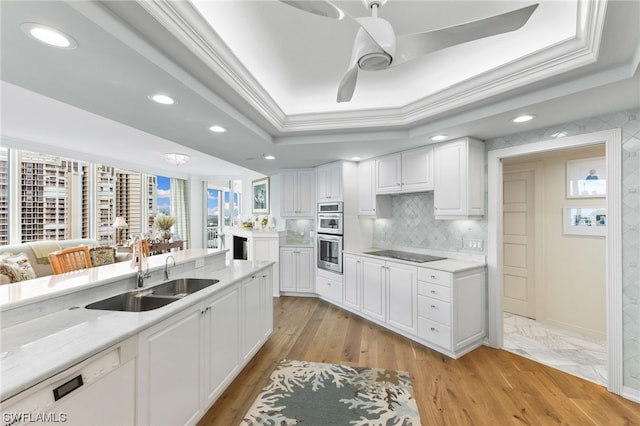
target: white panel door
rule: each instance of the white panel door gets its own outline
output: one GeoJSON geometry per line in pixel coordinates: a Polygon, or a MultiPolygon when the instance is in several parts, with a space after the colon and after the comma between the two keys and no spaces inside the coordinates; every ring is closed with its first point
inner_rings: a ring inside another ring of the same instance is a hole
{"type": "Polygon", "coordinates": [[[402,191],[405,192],[433,190],[434,186],[433,181],[433,146],[427,146],[423,148],[402,152],[402,191]]]}
{"type": "Polygon", "coordinates": [[[259,347],[264,337],[262,323],[263,319],[262,310],[262,300],[261,279],[256,275],[242,281],[242,307],[245,320],[244,320],[242,336],[242,349],[243,361],[247,361],[252,357],[259,347]]]}
{"type": "Polygon", "coordinates": [[[316,213],[315,177],[315,171],[300,171],[298,174],[297,197],[297,216],[315,217],[316,213]]]}
{"type": "Polygon", "coordinates": [[[205,330],[209,332],[205,339],[208,347],[203,360],[206,365],[204,370],[208,375],[205,385],[205,406],[209,405],[219,395],[234,376],[239,368],[240,340],[240,289],[236,287],[227,293],[217,297],[206,307],[210,308],[203,317],[206,322],[205,330]]]}
{"type": "Polygon", "coordinates": [[[281,178],[281,183],[282,187],[281,192],[281,210],[280,214],[284,217],[297,216],[298,208],[298,185],[297,178],[298,174],[295,172],[283,172],[281,178]]]}
{"type": "Polygon", "coordinates": [[[381,194],[399,192],[401,189],[401,154],[394,154],[376,159],[376,193],[381,194]]]}
{"type": "Polygon", "coordinates": [[[314,292],[314,268],[313,268],[315,260],[313,248],[299,248],[295,250],[294,259],[297,263],[297,271],[298,273],[296,289],[300,292],[314,292]]]}
{"type": "Polygon", "coordinates": [[[533,170],[518,172],[505,172],[503,176],[503,270],[503,309],[507,312],[531,318],[536,318],[535,301],[534,239],[535,225],[534,221],[535,203],[534,183],[535,175],[533,170]]]}
{"type": "Polygon", "coordinates": [[[410,332],[414,334],[417,333],[417,267],[391,262],[387,262],[388,290],[388,315],[387,322],[392,325],[410,332]]]}
{"type": "Polygon", "coordinates": [[[362,275],[362,312],[368,316],[382,321],[386,321],[386,269],[385,262],[373,259],[361,257],[362,275]]]}
{"type": "Polygon", "coordinates": [[[201,342],[202,310],[198,307],[186,311],[140,334],[139,339],[140,348],[139,353],[140,359],[146,361],[140,363],[139,383],[146,388],[146,393],[138,389],[138,405],[139,413],[137,422],[141,424],[156,425],[162,424],[181,425],[195,422],[201,416],[200,405],[200,380],[202,347],[201,342]]]}
{"type": "Polygon", "coordinates": [[[343,257],[344,291],[344,304],[353,309],[360,311],[361,307],[360,297],[361,289],[361,258],[357,256],[345,254],[343,257]]]}

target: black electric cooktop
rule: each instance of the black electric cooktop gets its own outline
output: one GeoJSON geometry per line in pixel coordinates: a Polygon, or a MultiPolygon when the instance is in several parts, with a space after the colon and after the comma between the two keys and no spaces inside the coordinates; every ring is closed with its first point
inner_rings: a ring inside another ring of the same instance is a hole
{"type": "Polygon", "coordinates": [[[391,258],[408,261],[419,263],[423,263],[433,261],[446,259],[447,258],[428,255],[409,252],[394,250],[377,250],[379,251],[366,252],[365,254],[375,255],[378,256],[391,258]]]}

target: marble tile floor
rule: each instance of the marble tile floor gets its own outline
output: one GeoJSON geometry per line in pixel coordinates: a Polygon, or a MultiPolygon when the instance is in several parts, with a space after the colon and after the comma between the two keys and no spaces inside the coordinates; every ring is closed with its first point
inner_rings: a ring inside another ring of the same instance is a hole
{"type": "Polygon", "coordinates": [[[534,320],[505,312],[503,319],[503,349],[592,382],[605,386],[607,385],[607,355],[606,340],[584,335],[549,325],[541,324],[534,320]]]}

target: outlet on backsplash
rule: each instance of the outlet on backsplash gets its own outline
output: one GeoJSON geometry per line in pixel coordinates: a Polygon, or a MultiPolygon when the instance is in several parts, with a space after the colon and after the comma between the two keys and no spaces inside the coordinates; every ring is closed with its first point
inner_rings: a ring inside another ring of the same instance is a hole
{"type": "Polygon", "coordinates": [[[463,238],[463,249],[482,251],[484,248],[484,241],[479,239],[469,239],[463,238]]]}

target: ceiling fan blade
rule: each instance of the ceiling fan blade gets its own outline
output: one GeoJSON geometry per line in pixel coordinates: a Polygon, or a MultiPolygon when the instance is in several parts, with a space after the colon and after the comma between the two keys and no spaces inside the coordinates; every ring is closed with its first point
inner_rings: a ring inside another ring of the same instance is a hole
{"type": "Polygon", "coordinates": [[[280,2],[310,13],[321,16],[341,20],[346,14],[339,8],[329,1],[325,0],[280,0],[280,2]]]}
{"type": "Polygon", "coordinates": [[[420,33],[398,36],[396,42],[396,54],[391,65],[395,66],[413,59],[435,51],[474,40],[517,30],[524,26],[538,6],[538,3],[533,5],[495,16],[441,29],[420,33]]]}
{"type": "Polygon", "coordinates": [[[346,72],[341,81],[339,85],[337,96],[337,103],[347,102],[351,101],[355,88],[357,81],[358,67],[357,62],[352,64],[351,68],[346,72]]]}

